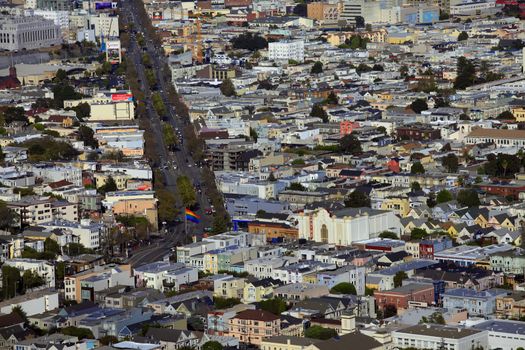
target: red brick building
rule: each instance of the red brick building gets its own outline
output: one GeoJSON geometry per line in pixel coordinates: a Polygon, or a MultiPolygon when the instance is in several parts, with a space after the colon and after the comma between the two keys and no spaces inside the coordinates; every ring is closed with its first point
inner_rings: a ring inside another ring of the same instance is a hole
{"type": "Polygon", "coordinates": [[[17,77],[16,68],[12,66],[9,69],[9,75],[7,76],[0,77],[0,90],[7,89],[13,89],[18,88],[22,85],[17,77]]]}
{"type": "Polygon", "coordinates": [[[409,126],[398,127],[396,130],[397,137],[402,140],[422,141],[429,140],[435,140],[441,138],[440,129],[434,129],[425,125],[419,124],[414,124],[409,126]]]}
{"type": "Polygon", "coordinates": [[[477,185],[482,190],[490,194],[498,195],[507,197],[511,197],[515,199],[519,199],[519,193],[525,192],[525,183],[521,182],[511,183],[508,182],[504,183],[481,183],[477,185]]]}
{"type": "Polygon", "coordinates": [[[382,310],[388,305],[392,305],[396,307],[398,311],[401,309],[407,309],[410,301],[426,303],[430,304],[434,302],[434,286],[431,284],[411,283],[391,290],[383,291],[376,291],[374,294],[379,309],[382,310]]]}

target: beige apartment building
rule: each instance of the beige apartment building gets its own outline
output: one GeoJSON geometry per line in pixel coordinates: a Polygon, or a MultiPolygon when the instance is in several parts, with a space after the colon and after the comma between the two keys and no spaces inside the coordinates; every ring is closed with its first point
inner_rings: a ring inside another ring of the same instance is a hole
{"type": "Polygon", "coordinates": [[[280,317],[264,310],[246,310],[237,314],[236,316],[229,320],[229,335],[237,338],[240,342],[260,346],[264,338],[280,335],[280,317]]]}

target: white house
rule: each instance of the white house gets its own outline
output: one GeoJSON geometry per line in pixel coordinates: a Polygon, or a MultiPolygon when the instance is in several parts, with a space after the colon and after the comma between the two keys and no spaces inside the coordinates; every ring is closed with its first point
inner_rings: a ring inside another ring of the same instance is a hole
{"type": "Polygon", "coordinates": [[[0,312],[3,314],[9,314],[15,306],[20,306],[27,316],[31,316],[53,310],[58,309],[59,305],[59,299],[58,292],[51,289],[45,289],[33,292],[29,292],[23,295],[6,300],[0,303],[0,312]]]}
{"type": "Polygon", "coordinates": [[[154,262],[135,268],[134,273],[137,288],[138,287],[144,287],[153,288],[164,292],[166,290],[179,290],[180,285],[195,282],[198,280],[198,271],[196,268],[188,267],[181,263],[161,262],[154,262]]]}
{"type": "Polygon", "coordinates": [[[270,42],[268,45],[268,58],[271,60],[294,60],[298,62],[304,62],[304,40],[283,40],[278,42],[270,42]]]}
{"type": "Polygon", "coordinates": [[[55,266],[49,262],[44,260],[31,259],[21,258],[16,258],[5,261],[5,265],[17,268],[21,271],[21,275],[25,270],[31,270],[39,276],[43,278],[47,287],[55,287],[55,266]]]}

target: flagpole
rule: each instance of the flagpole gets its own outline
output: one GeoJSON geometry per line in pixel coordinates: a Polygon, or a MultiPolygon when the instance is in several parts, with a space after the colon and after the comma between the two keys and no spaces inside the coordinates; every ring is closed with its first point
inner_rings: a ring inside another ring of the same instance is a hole
{"type": "Polygon", "coordinates": [[[184,240],[186,243],[187,235],[187,220],[186,209],[185,207],[184,214],[184,240]]]}

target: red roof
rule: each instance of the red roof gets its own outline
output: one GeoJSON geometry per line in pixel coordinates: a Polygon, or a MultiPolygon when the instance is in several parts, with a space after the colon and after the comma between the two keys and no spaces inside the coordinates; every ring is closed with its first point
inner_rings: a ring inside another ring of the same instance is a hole
{"type": "Polygon", "coordinates": [[[280,319],[280,317],[275,315],[274,314],[264,310],[246,310],[237,314],[235,318],[239,319],[252,320],[262,321],[267,322],[274,321],[280,319]]]}

